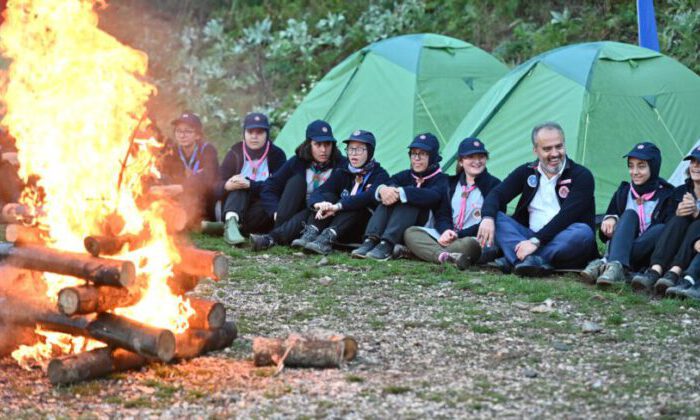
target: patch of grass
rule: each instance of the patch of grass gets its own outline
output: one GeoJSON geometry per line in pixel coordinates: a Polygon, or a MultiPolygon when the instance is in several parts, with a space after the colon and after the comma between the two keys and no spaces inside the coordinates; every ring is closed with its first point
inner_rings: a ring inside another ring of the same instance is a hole
{"type": "Polygon", "coordinates": [[[138,397],[133,399],[125,401],[123,404],[124,409],[125,408],[150,408],[152,405],[150,399],[149,399],[145,397],[138,397]]]}
{"type": "Polygon", "coordinates": [[[276,368],[272,367],[267,367],[265,368],[258,368],[254,370],[252,372],[254,376],[259,377],[271,377],[275,374],[276,370],[276,368]]]}
{"type": "Polygon", "coordinates": [[[189,389],[186,394],[184,398],[187,402],[191,402],[189,403],[195,402],[205,397],[206,396],[206,392],[198,389],[189,389]]]}
{"type": "Polygon", "coordinates": [[[605,324],[609,326],[619,326],[623,324],[625,319],[624,318],[622,314],[618,313],[613,313],[608,316],[605,321],[605,324]]]}
{"type": "Polygon", "coordinates": [[[66,387],[65,392],[75,395],[86,396],[93,396],[98,395],[103,389],[103,384],[99,381],[88,381],[66,387]]]}
{"type": "Polygon", "coordinates": [[[363,377],[351,374],[349,374],[345,376],[345,380],[350,383],[361,383],[365,382],[365,379],[363,377]]]}
{"type": "Polygon", "coordinates": [[[411,392],[411,388],[406,386],[393,385],[382,388],[382,392],[385,394],[399,395],[411,392]]]}
{"type": "Polygon", "coordinates": [[[484,325],[483,325],[476,324],[471,327],[473,332],[475,333],[482,334],[492,334],[497,332],[497,329],[484,325]]]}
{"type": "Polygon", "coordinates": [[[123,405],[124,401],[122,397],[117,395],[111,395],[103,398],[103,402],[110,404],[123,405]]]}
{"type": "Polygon", "coordinates": [[[289,393],[292,391],[292,387],[289,385],[276,385],[269,389],[264,392],[263,397],[270,399],[275,399],[279,398],[284,395],[289,393]]]}

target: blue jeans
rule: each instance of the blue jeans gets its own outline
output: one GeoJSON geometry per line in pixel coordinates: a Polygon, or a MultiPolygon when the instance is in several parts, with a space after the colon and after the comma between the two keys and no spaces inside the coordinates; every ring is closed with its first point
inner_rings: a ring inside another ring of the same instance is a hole
{"type": "Polygon", "coordinates": [[[612,237],[608,245],[606,258],[609,262],[618,261],[624,266],[629,269],[637,269],[648,266],[650,258],[656,245],[659,240],[664,229],[665,224],[657,224],[647,229],[641,234],[639,234],[639,221],[638,214],[633,210],[625,210],[618,220],[612,237]]]}
{"type": "MultiPolygon", "coordinates": [[[[589,251],[594,245],[595,240],[593,230],[586,223],[573,223],[554,237],[551,241],[539,247],[533,255],[539,256],[546,262],[557,268],[577,268],[585,266],[591,256],[589,251]]],[[[516,256],[515,247],[518,243],[534,236],[535,232],[519,223],[511,217],[499,211],[495,223],[496,229],[495,240],[509,262],[514,265],[520,262],[516,256]]]]}

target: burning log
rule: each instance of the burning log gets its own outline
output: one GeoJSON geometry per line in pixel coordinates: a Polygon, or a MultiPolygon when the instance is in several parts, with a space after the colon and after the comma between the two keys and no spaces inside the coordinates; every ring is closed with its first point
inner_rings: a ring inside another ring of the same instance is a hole
{"type": "Polygon", "coordinates": [[[100,285],[108,285],[118,287],[127,287],[133,284],[136,277],[135,268],[132,262],[89,257],[82,254],[60,251],[34,245],[23,247],[17,247],[10,243],[0,243],[0,260],[4,260],[8,265],[31,270],[44,271],[86,279],[100,285]]]}
{"type": "Polygon", "coordinates": [[[48,236],[47,232],[36,227],[33,227],[20,224],[10,224],[6,226],[5,237],[6,241],[14,243],[18,245],[33,244],[44,244],[48,236]]]}
{"type": "Polygon", "coordinates": [[[87,336],[87,329],[90,319],[85,317],[69,317],[65,315],[47,310],[38,309],[26,304],[21,305],[15,302],[0,299],[0,321],[8,325],[14,325],[33,328],[38,326],[45,330],[80,336],[87,336]]]}
{"type": "Polygon", "coordinates": [[[138,369],[146,364],[147,359],[137,354],[121,349],[112,349],[108,347],[104,347],[90,351],[51,360],[48,366],[48,375],[50,382],[54,385],[62,385],[102,377],[114,372],[138,369]]]}
{"type": "Polygon", "coordinates": [[[114,255],[120,252],[125,245],[130,245],[132,249],[138,247],[143,242],[142,239],[135,235],[107,236],[93,235],[95,236],[89,236],[84,239],[84,247],[93,257],[97,257],[101,255],[114,255]]]}
{"type": "Polygon", "coordinates": [[[208,277],[218,281],[228,277],[228,262],[223,253],[213,251],[203,250],[188,246],[182,246],[178,248],[181,258],[181,262],[175,267],[175,271],[186,274],[199,277],[208,277]]]}
{"type": "Polygon", "coordinates": [[[151,327],[132,320],[108,313],[98,314],[98,318],[87,326],[87,330],[91,337],[115,347],[120,347],[137,353],[145,357],[157,358],[164,362],[169,362],[173,358],[175,351],[175,335],[168,330],[151,327]]]}
{"type": "Polygon", "coordinates": [[[209,330],[215,330],[223,327],[226,322],[226,309],[221,303],[207,300],[190,297],[189,300],[191,306],[195,313],[189,320],[189,328],[209,330]]]}
{"type": "Polygon", "coordinates": [[[212,351],[220,350],[230,346],[237,336],[237,329],[234,322],[226,322],[221,328],[214,330],[207,330],[191,328],[176,336],[176,352],[175,357],[179,359],[187,359],[199,356],[205,353],[212,351]]]}
{"type": "Polygon", "coordinates": [[[305,367],[320,368],[339,367],[342,362],[352,360],[356,357],[358,348],[357,343],[353,338],[342,336],[333,336],[327,339],[308,338],[296,335],[290,335],[286,340],[260,337],[256,337],[253,341],[253,348],[254,362],[256,366],[265,366],[273,364],[283,364],[290,367],[305,367]]]}
{"type": "Polygon", "coordinates": [[[188,292],[196,288],[202,278],[182,273],[175,273],[174,276],[168,277],[167,283],[170,289],[174,294],[179,295],[183,295],[188,292]]]}
{"type": "Polygon", "coordinates": [[[112,309],[131,306],[137,303],[141,296],[139,292],[128,290],[130,289],[117,288],[110,286],[95,286],[86,285],[80,286],[65,288],[60,291],[58,295],[58,308],[60,312],[66,315],[86,314],[98,312],[105,312],[112,309]]]}

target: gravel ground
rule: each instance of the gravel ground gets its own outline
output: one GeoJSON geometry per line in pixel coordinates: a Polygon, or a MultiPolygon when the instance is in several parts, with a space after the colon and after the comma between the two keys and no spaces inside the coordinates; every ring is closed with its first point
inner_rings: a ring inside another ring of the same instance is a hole
{"type": "Polygon", "coordinates": [[[223,301],[239,326],[240,337],[230,349],[176,365],[160,365],[67,387],[51,388],[42,370],[24,371],[7,358],[0,363],[0,417],[94,416],[99,417],[402,417],[526,417],[547,416],[588,417],[700,417],[700,327],[697,304],[655,300],[633,294],[628,290],[598,291],[574,282],[573,277],[526,281],[482,271],[463,272],[411,261],[380,263],[353,260],[341,255],[324,260],[283,250],[261,255],[234,250],[229,282],[201,284],[196,293],[223,301]],[[355,337],[360,345],[358,358],[339,369],[315,370],[286,368],[277,376],[272,368],[254,368],[251,359],[251,339],[258,335],[284,337],[292,332],[313,333],[331,330],[355,337]]]}

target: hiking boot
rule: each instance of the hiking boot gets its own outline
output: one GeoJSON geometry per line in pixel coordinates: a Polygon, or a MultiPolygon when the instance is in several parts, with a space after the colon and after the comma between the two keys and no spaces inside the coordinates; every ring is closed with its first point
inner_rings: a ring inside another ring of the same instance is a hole
{"type": "Polygon", "coordinates": [[[376,260],[383,261],[389,260],[392,256],[393,248],[393,244],[387,241],[383,240],[365,255],[367,256],[365,257],[376,260]]]}
{"type": "Polygon", "coordinates": [[[482,249],[480,244],[475,238],[471,237],[468,237],[460,239],[459,238],[460,244],[458,251],[466,256],[469,262],[469,265],[474,264],[478,262],[482,254],[482,249]]]}
{"type": "Polygon", "coordinates": [[[612,261],[605,264],[603,273],[598,277],[596,281],[596,285],[604,287],[609,286],[615,284],[619,284],[624,283],[625,279],[624,268],[620,262],[616,261],[612,261]]]}
{"type": "Polygon", "coordinates": [[[471,260],[470,260],[469,256],[463,253],[452,253],[444,252],[440,254],[439,259],[441,263],[451,263],[455,264],[458,269],[462,271],[466,270],[471,264],[471,260]]]}
{"type": "Polygon", "coordinates": [[[490,263],[488,263],[488,266],[496,268],[502,272],[504,274],[509,274],[512,272],[513,268],[512,264],[504,257],[496,258],[496,259],[490,263]]]}
{"type": "Polygon", "coordinates": [[[529,255],[521,262],[515,265],[513,272],[518,276],[527,277],[544,277],[549,275],[553,272],[553,267],[545,262],[540,256],[533,255],[529,255]]]}
{"type": "Polygon", "coordinates": [[[356,258],[366,258],[368,253],[378,244],[378,240],[370,237],[367,237],[360,246],[351,252],[351,257],[356,258]]]}
{"type": "Polygon", "coordinates": [[[580,275],[585,283],[592,285],[596,283],[597,278],[603,274],[605,263],[603,259],[595,259],[588,264],[580,273],[580,275]]]}
{"type": "Polygon", "coordinates": [[[498,258],[500,253],[500,249],[496,246],[488,247],[488,246],[481,249],[481,255],[476,263],[478,265],[485,265],[494,261],[498,258]]]}
{"type": "Polygon", "coordinates": [[[226,243],[230,245],[237,245],[246,242],[244,238],[241,234],[239,229],[238,222],[237,218],[231,216],[225,223],[223,238],[226,243]]]}
{"type": "Polygon", "coordinates": [[[252,250],[258,252],[256,251],[261,251],[269,248],[274,245],[274,239],[270,235],[266,234],[251,234],[249,238],[252,250]]]}
{"type": "Polygon", "coordinates": [[[665,295],[668,288],[675,286],[679,283],[679,275],[672,271],[668,271],[662,277],[658,279],[654,286],[656,294],[663,296],[665,295]]]}
{"type": "Polygon", "coordinates": [[[698,283],[689,288],[684,290],[683,292],[684,296],[691,299],[700,300],[700,283],[698,283]]]}
{"type": "Polygon", "coordinates": [[[634,276],[631,282],[631,286],[635,291],[642,292],[646,292],[651,291],[652,287],[654,287],[661,275],[656,271],[650,268],[648,268],[644,273],[640,273],[634,276]]]}
{"type": "Polygon", "coordinates": [[[302,233],[299,238],[295,239],[291,242],[291,247],[296,248],[304,248],[309,242],[313,242],[319,235],[319,231],[317,227],[311,224],[306,224],[302,233]]]}
{"type": "Polygon", "coordinates": [[[678,285],[670,287],[666,290],[666,296],[678,298],[683,298],[687,297],[685,293],[696,285],[695,279],[690,275],[686,275],[680,280],[678,285]]]}
{"type": "Polygon", "coordinates": [[[336,238],[336,234],[331,228],[326,228],[317,236],[315,240],[308,242],[304,247],[304,249],[318,254],[325,255],[330,254],[333,250],[332,245],[332,241],[336,238]]]}
{"type": "Polygon", "coordinates": [[[402,244],[395,244],[392,251],[392,258],[395,259],[410,259],[413,255],[409,248],[406,246],[402,244]]]}

